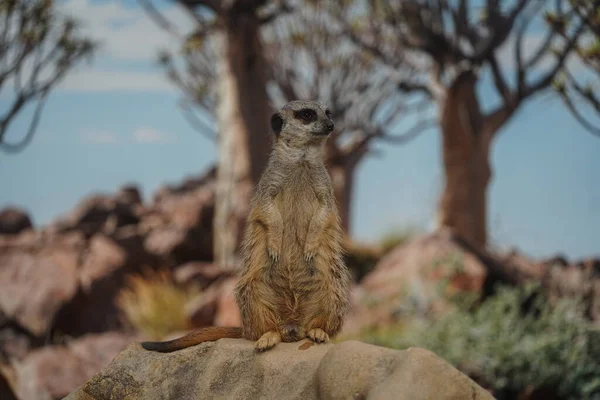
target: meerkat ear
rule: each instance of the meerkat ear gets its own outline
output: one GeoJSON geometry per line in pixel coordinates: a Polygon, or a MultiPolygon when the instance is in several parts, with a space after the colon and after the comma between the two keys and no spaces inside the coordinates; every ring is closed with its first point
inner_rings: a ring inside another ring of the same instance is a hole
{"type": "Polygon", "coordinates": [[[274,135],[279,135],[282,129],[283,125],[283,120],[280,114],[278,113],[274,113],[276,114],[273,114],[270,121],[272,130],[276,134],[274,135]]]}

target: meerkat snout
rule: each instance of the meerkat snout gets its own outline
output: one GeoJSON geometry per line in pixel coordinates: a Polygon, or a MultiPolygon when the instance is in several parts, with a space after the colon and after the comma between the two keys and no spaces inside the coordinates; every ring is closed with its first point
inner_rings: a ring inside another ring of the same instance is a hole
{"type": "Polygon", "coordinates": [[[332,132],[334,129],[335,125],[333,121],[326,121],[326,127],[328,131],[328,132],[332,132]]]}

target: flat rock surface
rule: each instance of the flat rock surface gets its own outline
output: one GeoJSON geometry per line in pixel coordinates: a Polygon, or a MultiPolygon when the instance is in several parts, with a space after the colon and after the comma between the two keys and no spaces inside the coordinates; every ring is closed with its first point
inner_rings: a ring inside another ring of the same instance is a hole
{"type": "Polygon", "coordinates": [[[307,340],[294,343],[280,343],[272,350],[259,354],[254,351],[254,342],[238,339],[222,339],[171,353],[157,353],[144,350],[138,343],[132,343],[103,370],[66,398],[67,400],[136,399],[353,399],[437,400],[454,399],[486,400],[494,398],[465,375],[429,351],[417,348],[400,351],[349,340],[338,344],[316,345],[307,340]]]}

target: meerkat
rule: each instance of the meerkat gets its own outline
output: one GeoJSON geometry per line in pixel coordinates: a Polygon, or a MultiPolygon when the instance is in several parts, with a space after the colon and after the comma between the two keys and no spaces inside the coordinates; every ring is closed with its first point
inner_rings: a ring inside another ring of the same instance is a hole
{"type": "Polygon", "coordinates": [[[273,148],[267,166],[258,183],[251,204],[251,209],[246,225],[241,251],[243,264],[235,289],[235,299],[240,310],[242,327],[212,327],[204,328],[177,339],[165,342],[145,342],[141,345],[148,350],[167,352],[222,338],[243,338],[254,341],[256,351],[265,351],[280,342],[292,342],[308,338],[317,343],[326,342],[340,331],[345,316],[349,308],[350,274],[343,260],[343,234],[331,180],[324,163],[325,142],[334,128],[330,111],[322,104],[311,101],[292,101],[271,117],[271,125],[274,135],[273,148]]]}

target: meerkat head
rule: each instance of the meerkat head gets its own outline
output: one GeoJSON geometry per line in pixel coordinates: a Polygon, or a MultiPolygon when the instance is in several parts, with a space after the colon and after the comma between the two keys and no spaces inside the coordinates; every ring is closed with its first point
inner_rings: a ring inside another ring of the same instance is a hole
{"type": "Polygon", "coordinates": [[[331,119],[331,111],[324,105],[314,101],[293,101],[288,103],[278,112],[271,117],[271,125],[277,141],[282,140],[295,147],[303,147],[313,145],[317,145],[325,141],[334,128],[334,123],[331,119]]]}

